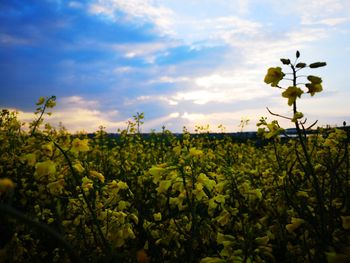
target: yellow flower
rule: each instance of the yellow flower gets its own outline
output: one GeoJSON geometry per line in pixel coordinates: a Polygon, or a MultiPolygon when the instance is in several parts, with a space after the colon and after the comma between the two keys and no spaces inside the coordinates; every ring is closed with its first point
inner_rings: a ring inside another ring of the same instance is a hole
{"type": "Polygon", "coordinates": [[[286,227],[287,231],[290,233],[294,232],[295,230],[301,226],[304,222],[304,220],[300,218],[298,218],[292,217],[291,220],[291,224],[287,224],[286,227]]]}
{"type": "Polygon", "coordinates": [[[85,191],[89,190],[93,188],[93,184],[92,180],[91,180],[85,176],[85,177],[82,178],[82,187],[85,191]]]}
{"type": "Polygon", "coordinates": [[[285,75],[282,71],[281,68],[282,67],[271,68],[273,67],[269,68],[267,73],[264,79],[264,81],[267,85],[268,84],[272,83],[271,84],[272,87],[276,87],[278,84],[280,80],[282,80],[285,75]]]}
{"type": "Polygon", "coordinates": [[[300,119],[304,117],[302,116],[304,116],[302,112],[296,112],[293,117],[292,120],[292,122],[297,122],[299,118],[300,119]]]}
{"type": "Polygon", "coordinates": [[[247,193],[251,196],[252,200],[261,200],[262,198],[262,194],[261,189],[253,189],[255,190],[251,190],[247,193]]]}
{"type": "Polygon", "coordinates": [[[177,206],[180,211],[183,209],[183,198],[175,197],[170,197],[169,202],[170,206],[177,206]]]}
{"type": "Polygon", "coordinates": [[[152,177],[153,182],[156,184],[160,181],[163,173],[164,173],[165,169],[162,167],[156,166],[152,166],[149,170],[149,172],[152,177]]]}
{"type": "Polygon", "coordinates": [[[0,196],[3,192],[4,193],[10,190],[10,189],[14,189],[15,187],[15,185],[11,179],[7,178],[1,178],[0,181],[0,196]]]}
{"type": "Polygon", "coordinates": [[[322,79],[319,77],[311,75],[310,74],[307,78],[310,82],[314,84],[318,84],[322,83],[322,79]]]}
{"type": "Polygon", "coordinates": [[[129,216],[132,221],[137,225],[139,221],[139,220],[136,214],[132,213],[133,214],[129,214],[131,215],[129,216]]]}
{"type": "Polygon", "coordinates": [[[84,172],[85,168],[82,166],[80,162],[78,162],[74,164],[73,167],[78,173],[80,173],[84,172]]]}
{"type": "Polygon", "coordinates": [[[203,151],[201,150],[199,150],[194,147],[192,148],[190,148],[189,153],[190,156],[193,157],[199,156],[203,155],[203,151]]]}
{"type": "Polygon", "coordinates": [[[282,94],[283,97],[288,98],[288,105],[291,106],[295,102],[297,97],[299,97],[300,98],[303,93],[303,92],[300,88],[293,86],[289,86],[282,94]]]}
{"type": "Polygon", "coordinates": [[[181,150],[182,150],[180,145],[176,146],[173,148],[173,150],[175,154],[175,155],[179,156],[181,154],[181,150]]]}
{"type": "Polygon", "coordinates": [[[195,182],[195,190],[194,188],[193,193],[198,201],[202,200],[203,198],[207,197],[207,196],[203,190],[203,186],[204,187],[201,183],[197,182],[196,184],[195,182]]]}
{"type": "Polygon", "coordinates": [[[128,238],[135,239],[136,237],[133,231],[130,226],[126,226],[128,227],[124,227],[123,230],[123,236],[126,240],[128,238]]]}
{"type": "Polygon", "coordinates": [[[51,156],[53,153],[53,146],[54,146],[52,142],[51,142],[47,144],[46,144],[41,147],[42,148],[42,152],[47,156],[51,156]]]}
{"type": "Polygon", "coordinates": [[[227,225],[230,221],[231,219],[231,215],[227,210],[223,210],[217,218],[216,216],[216,221],[222,226],[223,226],[227,225]]]}
{"type": "Polygon", "coordinates": [[[171,180],[165,180],[161,181],[159,185],[156,190],[157,190],[158,193],[164,193],[168,190],[171,185],[171,180]]]}
{"type": "Polygon", "coordinates": [[[75,138],[72,142],[72,152],[78,153],[79,152],[84,152],[89,151],[88,140],[89,139],[85,139],[81,140],[79,138],[75,138]]]}
{"type": "Polygon", "coordinates": [[[36,162],[36,155],[33,153],[28,153],[30,154],[26,154],[23,156],[21,158],[22,161],[26,161],[29,166],[34,166],[36,162]]]}
{"type": "Polygon", "coordinates": [[[53,108],[56,104],[56,103],[53,99],[49,99],[48,101],[47,99],[46,107],[49,108],[53,108]]]}
{"type": "Polygon", "coordinates": [[[162,216],[160,212],[153,214],[153,217],[155,221],[161,221],[162,220],[162,216]]]}
{"type": "Polygon", "coordinates": [[[269,130],[270,131],[265,134],[265,130],[262,131],[262,133],[267,139],[274,138],[281,134],[284,130],[285,129],[281,128],[280,127],[277,120],[273,120],[271,123],[267,123],[266,125],[269,130]]]}
{"type": "Polygon", "coordinates": [[[218,244],[224,244],[222,245],[233,243],[237,240],[236,239],[234,236],[226,234],[223,234],[219,232],[218,231],[216,240],[218,244]]]}
{"type": "Polygon", "coordinates": [[[91,178],[98,178],[103,184],[105,180],[105,178],[102,173],[100,173],[96,171],[90,171],[89,174],[91,178]]]}
{"type": "Polygon", "coordinates": [[[128,189],[128,187],[127,183],[123,182],[124,181],[119,181],[117,184],[118,188],[122,190],[128,189]]]}
{"type": "Polygon", "coordinates": [[[198,182],[202,184],[210,191],[211,191],[216,184],[216,182],[215,181],[208,178],[204,173],[200,173],[200,174],[197,179],[197,183],[198,182]]]}
{"type": "Polygon", "coordinates": [[[308,88],[308,92],[306,93],[310,93],[311,96],[315,96],[313,95],[317,92],[321,92],[323,89],[321,84],[309,83],[308,83],[304,85],[308,88]]]}
{"type": "Polygon", "coordinates": [[[60,179],[60,180],[47,184],[47,187],[50,193],[54,195],[57,195],[62,193],[64,188],[64,183],[65,183],[64,179],[60,179]]]}
{"type": "Polygon", "coordinates": [[[126,201],[121,200],[120,202],[119,200],[118,206],[118,210],[120,211],[124,210],[130,206],[130,203],[126,201]]]}
{"type": "Polygon", "coordinates": [[[35,168],[35,173],[34,175],[38,177],[39,180],[44,179],[45,176],[49,177],[50,176],[54,175],[56,172],[56,165],[53,161],[49,160],[45,161],[36,163],[35,168]]]}

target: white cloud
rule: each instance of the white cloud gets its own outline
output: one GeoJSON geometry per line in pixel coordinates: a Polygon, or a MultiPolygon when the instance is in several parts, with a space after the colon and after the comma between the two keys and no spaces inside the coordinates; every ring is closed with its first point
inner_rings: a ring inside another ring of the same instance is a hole
{"type": "Polygon", "coordinates": [[[311,25],[322,24],[332,26],[338,24],[337,18],[338,19],[345,17],[349,18],[350,12],[350,1],[345,0],[309,0],[307,1],[303,0],[285,1],[281,2],[280,0],[272,0],[268,1],[270,8],[274,8],[275,12],[279,14],[283,14],[287,15],[294,14],[299,17],[302,25],[311,25]]]}
{"type": "Polygon", "coordinates": [[[159,102],[164,103],[169,106],[175,106],[182,102],[191,102],[198,105],[203,105],[209,103],[233,103],[238,101],[251,100],[258,98],[263,98],[270,95],[269,91],[264,86],[260,78],[262,78],[259,73],[252,69],[243,70],[239,69],[228,71],[222,71],[212,72],[212,74],[195,77],[186,77],[182,76],[176,77],[170,77],[164,76],[150,82],[151,84],[156,82],[175,83],[179,83],[180,88],[185,81],[186,85],[181,88],[181,91],[176,92],[165,95],[143,95],[139,96],[134,99],[129,99],[125,101],[125,105],[129,105],[136,104],[141,102],[144,103],[159,102]]]}
{"type": "Polygon", "coordinates": [[[344,22],[342,17],[344,13],[348,15],[350,14],[350,5],[349,1],[337,0],[321,0],[323,1],[318,0],[304,1],[299,0],[299,6],[297,2],[294,6],[298,7],[298,12],[301,14],[302,24],[315,24],[319,23],[329,25],[331,26],[336,25],[340,22],[344,22]]]}
{"type": "Polygon", "coordinates": [[[180,113],[178,112],[173,112],[169,114],[168,115],[145,121],[145,122],[142,127],[142,131],[144,132],[148,132],[154,129],[158,130],[158,131],[164,126],[168,128],[174,127],[174,124],[177,123],[180,116],[180,113]]]}
{"type": "Polygon", "coordinates": [[[230,89],[220,90],[219,88],[212,90],[197,90],[175,93],[177,94],[171,97],[171,98],[178,103],[182,101],[191,101],[195,104],[202,105],[209,103],[232,103],[240,101],[249,100],[266,97],[270,95],[268,91],[263,89],[256,89],[248,87],[231,87],[230,89]]]}
{"type": "Polygon", "coordinates": [[[77,1],[70,1],[68,4],[68,5],[70,8],[79,9],[83,7],[83,4],[77,1]]]}
{"type": "Polygon", "coordinates": [[[261,72],[258,72],[254,69],[248,69],[244,70],[245,69],[222,70],[214,71],[210,74],[196,77],[191,80],[193,84],[174,94],[168,96],[168,98],[179,103],[182,101],[189,101],[201,105],[213,102],[214,103],[233,103],[239,101],[251,100],[259,98],[263,98],[270,95],[269,91],[263,87],[261,72]]]}
{"type": "MultiPolygon", "coordinates": [[[[189,44],[200,41],[215,41],[236,36],[251,36],[258,33],[262,26],[260,23],[233,15],[228,16],[226,15],[215,16],[209,12],[207,16],[198,17],[198,12],[204,11],[205,7],[210,8],[208,4],[193,2],[191,6],[195,9],[185,12],[182,8],[166,1],[146,0],[96,0],[89,5],[89,13],[97,15],[102,15],[115,21],[119,21],[123,19],[117,12],[124,12],[128,17],[126,22],[143,24],[148,23],[154,24],[159,30],[161,34],[170,36],[183,41],[189,44]],[[172,6],[172,9],[166,6],[172,6]]],[[[247,14],[249,10],[250,4],[248,0],[238,0],[231,3],[223,1],[214,5],[220,5],[223,10],[227,9],[238,11],[237,14],[247,14]]],[[[135,53],[129,53],[130,56],[135,53]]],[[[210,43],[205,44],[210,46],[210,43]]]]}
{"type": "Polygon", "coordinates": [[[335,18],[330,18],[322,19],[318,21],[308,21],[308,23],[305,20],[304,24],[322,24],[329,26],[334,26],[348,22],[350,19],[345,17],[333,17],[335,18]]]}
{"type": "Polygon", "coordinates": [[[295,31],[291,31],[285,34],[288,40],[292,44],[299,44],[316,41],[326,37],[328,36],[327,31],[326,29],[322,28],[302,28],[300,29],[295,31]]]}
{"type": "Polygon", "coordinates": [[[86,100],[83,98],[79,96],[72,96],[68,97],[64,97],[60,100],[61,106],[60,103],[58,107],[78,107],[91,108],[95,108],[99,106],[99,102],[95,100],[86,100]]]}
{"type": "Polygon", "coordinates": [[[124,105],[126,106],[133,105],[140,103],[151,103],[160,102],[170,106],[174,106],[178,104],[178,102],[170,97],[169,97],[162,95],[157,95],[153,96],[147,95],[142,95],[140,96],[139,96],[134,99],[127,99],[124,101],[124,105]]]}
{"type": "Polygon", "coordinates": [[[123,66],[121,67],[115,67],[113,70],[113,72],[118,74],[121,73],[128,73],[133,71],[134,69],[131,67],[127,66],[123,66]]]}
{"type": "Polygon", "coordinates": [[[171,83],[188,82],[192,80],[192,79],[188,77],[182,76],[175,77],[167,76],[163,76],[156,79],[153,79],[148,82],[149,84],[158,83],[171,83]]]}
{"type": "Polygon", "coordinates": [[[145,23],[150,22],[154,24],[158,27],[163,31],[167,33],[171,33],[172,16],[172,12],[170,9],[157,5],[155,1],[149,0],[97,0],[91,4],[89,8],[89,11],[94,14],[100,14],[105,15],[116,21],[121,18],[118,17],[118,12],[122,12],[128,15],[127,21],[131,22],[135,22],[135,18],[139,23],[145,23]]]}
{"type": "Polygon", "coordinates": [[[121,54],[124,54],[124,57],[130,59],[134,58],[139,57],[143,58],[147,63],[153,64],[157,55],[161,54],[170,48],[177,47],[180,43],[176,41],[169,41],[165,42],[161,42],[143,43],[139,43],[131,44],[133,43],[123,44],[101,44],[101,47],[104,48],[115,51],[121,54]]]}
{"type": "Polygon", "coordinates": [[[199,41],[203,45],[209,46],[222,45],[233,39],[246,38],[252,38],[259,33],[263,25],[258,22],[236,16],[230,16],[210,17],[203,19],[199,19],[194,15],[191,17],[183,18],[179,13],[177,18],[173,25],[175,33],[175,37],[179,38],[189,45],[194,44],[198,45],[199,41]]]}

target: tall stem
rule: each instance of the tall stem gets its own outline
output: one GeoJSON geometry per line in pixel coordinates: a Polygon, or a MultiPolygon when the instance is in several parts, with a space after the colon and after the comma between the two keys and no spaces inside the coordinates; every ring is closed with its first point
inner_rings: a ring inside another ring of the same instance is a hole
{"type": "MultiPolygon", "coordinates": [[[[302,150],[306,160],[306,164],[307,164],[305,168],[306,176],[311,176],[311,181],[316,193],[317,199],[317,214],[319,215],[320,223],[320,237],[319,252],[322,253],[317,253],[319,256],[318,260],[324,261],[323,251],[325,251],[327,239],[326,232],[325,224],[324,209],[324,200],[323,195],[321,191],[319,181],[315,173],[314,168],[312,164],[310,156],[306,146],[306,134],[304,137],[302,134],[298,120],[295,123],[296,131],[297,129],[298,138],[301,144],[302,150]]],[[[293,73],[293,86],[297,86],[297,78],[296,74],[297,72],[293,64],[291,66],[293,73]]],[[[296,99],[293,104],[293,113],[296,114],[297,110],[296,99]]]]}

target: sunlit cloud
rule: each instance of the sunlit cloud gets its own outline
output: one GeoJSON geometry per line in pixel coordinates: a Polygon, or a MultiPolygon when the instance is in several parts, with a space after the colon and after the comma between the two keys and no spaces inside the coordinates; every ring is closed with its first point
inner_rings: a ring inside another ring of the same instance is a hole
{"type": "Polygon", "coordinates": [[[180,117],[180,113],[178,112],[173,112],[167,115],[152,119],[146,122],[142,125],[142,131],[147,132],[151,132],[149,131],[154,130],[158,132],[161,131],[162,127],[166,127],[168,130],[169,128],[172,129],[177,128],[178,122],[178,118],[180,117]]]}
{"type": "Polygon", "coordinates": [[[258,98],[262,98],[269,95],[268,91],[262,90],[258,90],[247,87],[247,88],[242,87],[240,88],[233,88],[224,90],[216,89],[212,91],[206,90],[197,90],[185,92],[180,92],[173,96],[174,101],[191,101],[196,104],[203,105],[211,102],[222,103],[233,103],[239,101],[246,100],[250,100],[258,98]]]}
{"type": "MultiPolygon", "coordinates": [[[[60,123],[67,129],[72,132],[84,131],[92,133],[98,130],[100,126],[106,127],[106,130],[110,132],[116,132],[118,128],[126,128],[126,120],[118,120],[119,114],[117,110],[100,110],[101,106],[99,102],[95,100],[88,100],[78,96],[71,96],[58,99],[56,107],[51,110],[52,114],[51,116],[44,115],[45,122],[49,123],[55,127],[58,127],[60,123]]],[[[27,123],[37,119],[37,116],[30,112],[19,111],[19,119],[27,123]]]]}
{"type": "Polygon", "coordinates": [[[203,127],[209,126],[209,132],[219,132],[223,129],[219,127],[221,125],[225,127],[225,132],[236,132],[242,129],[239,127],[241,120],[248,120],[248,124],[244,127],[244,131],[253,131],[257,130],[256,125],[261,115],[260,110],[256,109],[252,109],[250,110],[245,110],[234,112],[215,112],[210,114],[192,113],[184,112],[180,117],[188,130],[192,132],[195,130],[196,126],[203,127]]]}
{"type": "Polygon", "coordinates": [[[143,95],[139,96],[134,99],[127,99],[124,101],[124,105],[128,106],[129,105],[134,105],[140,103],[162,103],[166,105],[172,106],[176,106],[178,103],[179,102],[175,100],[166,96],[160,95],[156,95],[152,96],[148,95],[143,95]]]}

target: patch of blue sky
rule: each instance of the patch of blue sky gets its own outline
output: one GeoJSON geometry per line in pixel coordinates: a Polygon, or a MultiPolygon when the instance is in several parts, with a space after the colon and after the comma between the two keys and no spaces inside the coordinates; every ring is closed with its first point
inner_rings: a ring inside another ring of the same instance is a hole
{"type": "Polygon", "coordinates": [[[148,24],[131,26],[129,24],[112,22],[108,20],[104,20],[97,16],[89,14],[84,10],[73,10],[68,9],[69,13],[65,10],[58,11],[52,8],[52,4],[50,4],[45,1],[28,1],[28,3],[18,7],[20,10],[15,17],[3,11],[1,17],[2,27],[1,31],[7,31],[7,33],[16,34],[21,36],[36,37],[30,33],[34,33],[47,39],[72,42],[74,40],[84,39],[95,40],[100,42],[115,43],[133,43],[153,41],[157,38],[153,31],[153,25],[148,24]]]}

